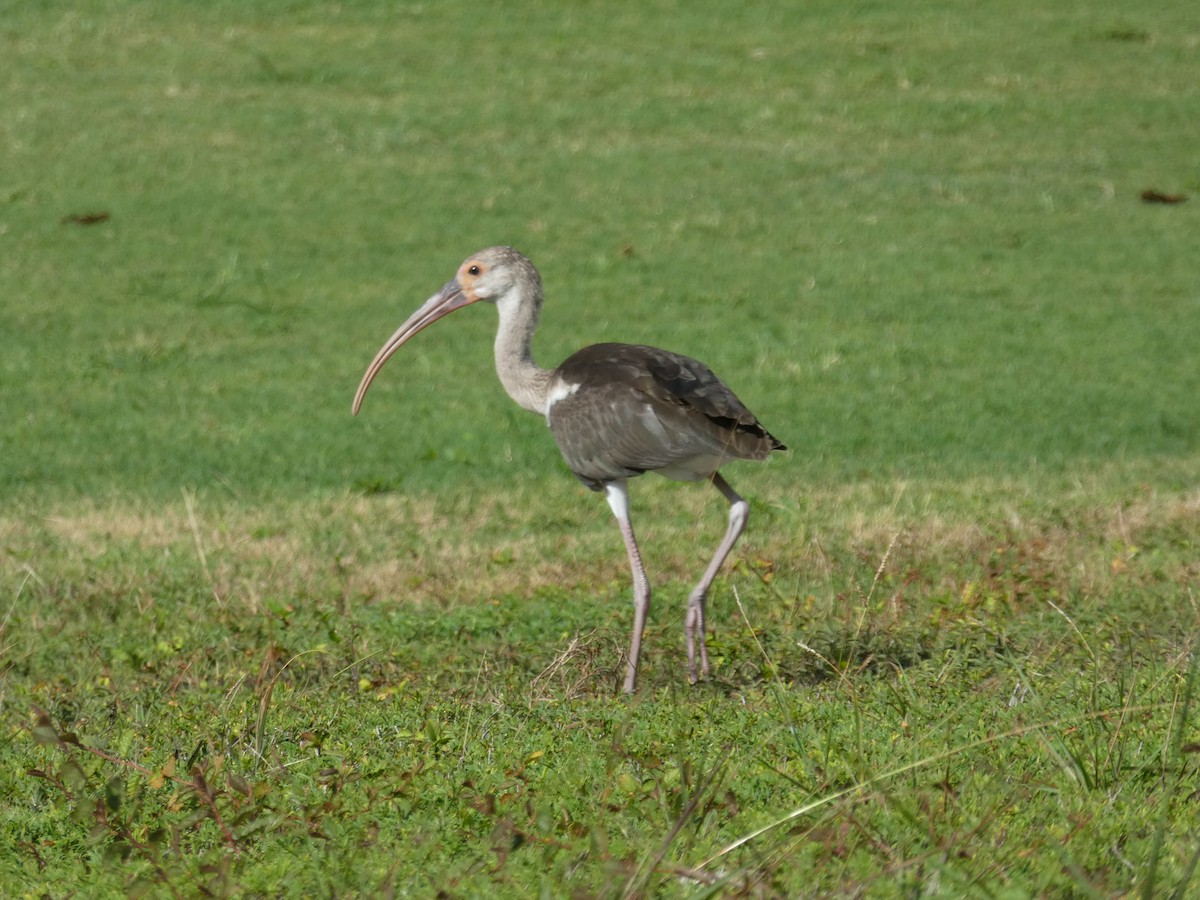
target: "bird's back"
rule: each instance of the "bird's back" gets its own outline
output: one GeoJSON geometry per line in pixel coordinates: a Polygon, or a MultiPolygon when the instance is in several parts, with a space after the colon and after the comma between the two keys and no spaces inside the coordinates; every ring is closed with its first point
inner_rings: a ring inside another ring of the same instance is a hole
{"type": "Polygon", "coordinates": [[[547,407],[547,421],[569,468],[588,486],[598,491],[608,482],[653,471],[681,480],[705,479],[726,462],[736,459],[763,460],[774,450],[786,449],[705,365],[689,357],[648,346],[609,343],[590,346],[570,356],[552,374],[551,396],[555,398],[547,407]]]}

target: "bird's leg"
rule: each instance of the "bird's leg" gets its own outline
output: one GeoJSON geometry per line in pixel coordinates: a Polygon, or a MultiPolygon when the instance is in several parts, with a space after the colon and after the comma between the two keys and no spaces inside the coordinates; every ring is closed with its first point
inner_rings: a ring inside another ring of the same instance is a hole
{"type": "Polygon", "coordinates": [[[628,511],[628,494],[627,483],[623,480],[608,482],[605,487],[607,500],[618,522],[627,551],[632,572],[634,599],[634,623],[624,685],[624,693],[632,693],[635,689],[640,649],[650,602],[651,591],[631,524],[628,511]]]}
{"type": "Polygon", "coordinates": [[[749,504],[735,492],[719,473],[714,472],[710,479],[712,483],[730,503],[729,520],[727,531],[702,578],[689,597],[685,626],[689,679],[694,684],[697,680],[695,649],[698,635],[702,677],[707,678],[709,671],[705,635],[705,606],[708,592],[716,576],[746,525],[749,511],[749,504]]]}

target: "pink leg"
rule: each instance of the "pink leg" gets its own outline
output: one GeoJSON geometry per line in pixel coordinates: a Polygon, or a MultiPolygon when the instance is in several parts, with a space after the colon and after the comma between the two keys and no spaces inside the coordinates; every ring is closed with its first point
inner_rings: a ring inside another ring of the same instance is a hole
{"type": "Polygon", "coordinates": [[[617,519],[627,551],[632,572],[634,596],[634,623],[624,685],[624,693],[631,693],[635,690],[641,644],[650,602],[651,592],[629,517],[627,483],[623,480],[606,484],[606,498],[617,519]]]}
{"type": "Polygon", "coordinates": [[[687,647],[689,680],[694,684],[697,680],[695,649],[698,634],[702,677],[708,678],[709,670],[705,638],[705,606],[708,592],[712,583],[745,527],[748,519],[749,505],[717,472],[711,476],[712,483],[730,503],[729,521],[726,533],[699,583],[690,595],[685,623],[685,632],[687,647]]]}

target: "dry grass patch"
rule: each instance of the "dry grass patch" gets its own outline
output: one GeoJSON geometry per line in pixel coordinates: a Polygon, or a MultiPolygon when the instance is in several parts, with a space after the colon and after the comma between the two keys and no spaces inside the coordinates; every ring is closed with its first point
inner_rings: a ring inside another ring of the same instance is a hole
{"type": "MultiPolygon", "coordinates": [[[[41,570],[49,559],[78,572],[95,568],[114,554],[133,552],[145,559],[168,555],[202,566],[216,596],[257,606],[263,594],[303,594],[315,584],[327,584],[347,599],[403,596],[406,602],[468,602],[553,588],[602,592],[629,579],[623,549],[607,509],[587,492],[554,487],[545,492],[476,497],[341,496],[255,506],[181,498],[177,504],[91,503],[0,520],[4,568],[41,570]]],[[[920,582],[930,570],[928,589],[972,590],[965,582],[1007,579],[1063,593],[1106,591],[1115,579],[1189,580],[1195,567],[1174,556],[1165,569],[1154,567],[1155,548],[1161,544],[1193,541],[1200,519],[1200,490],[1178,495],[1148,490],[1097,505],[1092,488],[1043,506],[1021,486],[985,482],[947,487],[897,482],[886,487],[856,485],[807,489],[801,502],[774,484],[755,491],[751,526],[733,557],[760,574],[768,573],[781,593],[803,594],[827,587],[845,591],[869,578],[890,547],[887,572],[893,582],[920,582]]],[[[652,578],[658,583],[694,581],[724,528],[725,505],[712,493],[647,479],[634,509],[652,578]]],[[[1015,601],[1023,588],[1014,582],[1004,589],[1015,601]]]]}

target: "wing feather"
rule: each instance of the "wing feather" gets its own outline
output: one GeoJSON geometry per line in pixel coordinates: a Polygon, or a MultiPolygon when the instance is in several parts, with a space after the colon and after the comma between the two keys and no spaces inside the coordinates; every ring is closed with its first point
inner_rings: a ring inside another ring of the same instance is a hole
{"type": "Polygon", "coordinates": [[[569,468],[592,489],[600,489],[605,482],[658,470],[674,478],[704,478],[731,459],[761,460],[784,445],[768,433],[739,399],[702,362],[660,349],[638,345],[602,344],[583,349],[567,359],[554,374],[566,384],[579,386],[554,403],[548,413],[548,423],[569,468]]]}

